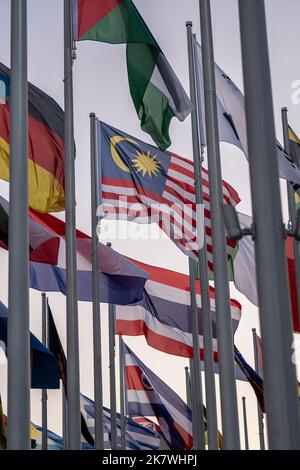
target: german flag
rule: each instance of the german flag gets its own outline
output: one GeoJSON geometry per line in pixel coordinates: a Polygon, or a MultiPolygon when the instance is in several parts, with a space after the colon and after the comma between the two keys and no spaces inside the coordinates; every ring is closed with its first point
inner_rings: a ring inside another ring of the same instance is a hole
{"type": "MultiPolygon", "coordinates": [[[[60,211],[64,210],[64,112],[52,98],[33,85],[28,83],[28,132],[29,178],[29,204],[31,208],[43,213],[60,211]]],[[[0,178],[9,182],[9,152],[10,130],[10,69],[0,63],[0,178]]]]}

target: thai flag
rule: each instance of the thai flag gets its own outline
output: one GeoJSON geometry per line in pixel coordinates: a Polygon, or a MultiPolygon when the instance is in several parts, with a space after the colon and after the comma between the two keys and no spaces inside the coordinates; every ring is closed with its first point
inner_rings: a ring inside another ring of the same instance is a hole
{"type": "MultiPolygon", "coordinates": [[[[152,266],[132,260],[137,266],[149,273],[149,278],[146,283],[143,299],[135,304],[127,306],[116,306],[116,322],[117,334],[135,336],[144,335],[149,345],[163,352],[174,355],[193,358],[192,319],[189,276],[169,270],[152,266]]],[[[203,314],[201,305],[200,280],[196,284],[198,311],[199,335],[200,352],[203,359],[203,314]]],[[[211,312],[212,318],[213,346],[216,362],[217,356],[216,316],[215,295],[214,289],[210,287],[211,312]]],[[[233,333],[237,329],[241,316],[241,305],[235,300],[231,300],[231,314],[233,333]]]]}
{"type": "MultiPolygon", "coordinates": [[[[161,437],[157,431],[149,429],[136,422],[131,419],[126,417],[126,426],[125,430],[126,432],[125,436],[126,440],[126,450],[155,450],[159,449],[161,437]]],[[[95,433],[94,426],[94,402],[90,399],[82,394],[81,395],[81,412],[84,417],[90,433],[94,438],[95,433]]],[[[111,449],[111,414],[110,409],[103,407],[104,443],[104,449],[111,449]]],[[[120,447],[121,441],[121,415],[117,412],[117,432],[118,444],[120,447]]]]}
{"type": "Polygon", "coordinates": [[[193,441],[192,434],[192,421],[191,410],[175,392],[139,360],[139,358],[124,344],[124,354],[125,354],[128,414],[132,416],[154,416],[157,418],[162,436],[172,450],[184,450],[191,449],[193,441]]]}

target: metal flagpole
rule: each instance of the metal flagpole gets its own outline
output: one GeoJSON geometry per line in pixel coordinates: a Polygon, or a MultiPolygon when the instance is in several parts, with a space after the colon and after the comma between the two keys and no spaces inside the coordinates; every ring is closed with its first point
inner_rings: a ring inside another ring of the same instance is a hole
{"type": "Polygon", "coordinates": [[[8,450],[24,450],[29,448],[30,444],[30,354],[29,331],[29,286],[28,253],[29,242],[28,227],[28,95],[27,72],[27,0],[14,0],[11,4],[11,98],[10,105],[11,109],[10,124],[10,201],[9,224],[9,301],[8,336],[8,450]]]}
{"type": "MultiPolygon", "coordinates": [[[[205,381],[207,416],[207,423],[208,445],[209,450],[218,450],[218,440],[217,417],[213,350],[210,300],[206,246],[206,241],[205,230],[203,227],[203,245],[200,246],[201,241],[199,239],[199,267],[201,291],[201,303],[203,322],[203,336],[205,375],[205,381]]],[[[197,111],[200,105],[200,99],[199,92],[197,97],[195,59],[195,39],[192,35],[192,22],[186,22],[187,29],[188,49],[190,84],[190,95],[193,106],[191,119],[192,125],[193,151],[194,163],[197,224],[204,225],[203,208],[202,167],[204,156],[204,147],[202,144],[204,140],[204,134],[202,122],[202,116],[197,111]],[[201,140],[201,149],[200,151],[199,132],[199,128],[203,136],[201,140]]],[[[197,226],[198,237],[200,237],[199,231],[197,226]]]]}
{"type": "Polygon", "coordinates": [[[240,448],[239,424],[234,364],[233,339],[230,304],[224,223],[222,215],[222,207],[223,201],[221,171],[219,139],[218,127],[214,65],[214,59],[210,4],[210,0],[199,0],[200,10],[203,68],[207,141],[209,180],[213,249],[214,278],[215,283],[216,319],[218,346],[218,353],[220,374],[220,386],[223,438],[223,446],[225,450],[236,449],[240,448]]]}
{"type": "Polygon", "coordinates": [[[100,306],[99,281],[99,265],[98,244],[97,225],[98,221],[97,214],[97,210],[99,202],[99,181],[98,160],[97,143],[96,120],[95,113],[90,113],[90,135],[91,157],[91,221],[92,243],[92,281],[93,303],[93,344],[94,366],[94,390],[95,412],[95,450],[104,450],[103,412],[103,398],[102,355],[101,327],[100,306]]]}
{"type": "MultiPolygon", "coordinates": [[[[109,327],[109,364],[110,386],[110,402],[111,424],[111,450],[117,450],[117,426],[116,403],[116,393],[115,370],[115,305],[109,303],[108,307],[109,327]]],[[[112,246],[109,241],[107,244],[108,248],[112,246]]]]}
{"type": "Polygon", "coordinates": [[[192,325],[193,349],[193,355],[192,366],[193,370],[192,391],[193,398],[192,417],[195,422],[195,434],[193,434],[193,441],[194,439],[193,448],[196,450],[205,450],[205,435],[204,420],[203,407],[202,384],[201,369],[200,350],[199,337],[198,314],[197,302],[195,286],[195,273],[196,263],[193,259],[189,257],[190,292],[191,305],[192,325]]]}
{"type": "Polygon", "coordinates": [[[191,409],[191,381],[189,371],[189,369],[187,365],[185,368],[185,374],[186,392],[186,398],[187,404],[191,409]]]}
{"type": "Polygon", "coordinates": [[[120,377],[120,403],[121,425],[121,445],[120,450],[126,450],[126,421],[125,400],[125,392],[126,394],[125,385],[125,375],[124,377],[125,371],[124,355],[123,346],[123,340],[121,334],[119,337],[119,365],[120,371],[119,369],[120,377]]]}
{"type": "Polygon", "coordinates": [[[62,381],[61,383],[62,397],[62,430],[63,444],[63,448],[64,450],[68,450],[68,446],[67,429],[67,407],[65,393],[62,381]]]}
{"type": "Polygon", "coordinates": [[[73,52],[71,5],[71,0],[64,0],[64,95],[65,107],[64,140],[65,150],[64,154],[65,162],[65,203],[66,225],[66,249],[67,293],[66,297],[67,311],[67,352],[68,362],[67,367],[68,387],[67,412],[68,428],[68,450],[81,450],[80,400],[79,346],[78,327],[77,279],[76,234],[75,189],[75,155],[74,132],[73,99],[73,76],[72,69],[74,57],[73,52]]]}
{"type": "Polygon", "coordinates": [[[249,450],[249,442],[248,427],[247,416],[246,401],[246,397],[243,396],[242,398],[243,412],[244,434],[245,438],[245,450],[249,450]]]}
{"type": "MultiPolygon", "coordinates": [[[[260,450],[265,450],[264,426],[263,418],[263,414],[260,408],[259,403],[257,400],[257,408],[258,420],[259,434],[260,446],[260,450]]],[[[259,375],[259,364],[258,355],[257,338],[256,329],[254,328],[252,329],[253,339],[254,358],[255,362],[255,370],[259,375]]]]}
{"type": "Polygon", "coordinates": [[[192,415],[192,423],[193,443],[193,449],[195,449],[194,436],[196,436],[197,432],[197,411],[195,407],[195,396],[194,375],[194,370],[193,359],[189,360],[190,381],[190,404],[192,415]]]}
{"type": "MultiPolygon", "coordinates": [[[[48,450],[48,434],[47,413],[47,402],[48,398],[46,389],[43,389],[42,392],[42,450],[48,450]]],[[[47,332],[47,315],[48,303],[47,298],[44,292],[41,294],[42,300],[42,341],[44,346],[48,347],[47,332]]]]}
{"type": "Polygon", "coordinates": [[[268,419],[268,431],[270,450],[300,449],[299,405],[297,393],[295,367],[291,359],[292,336],[291,314],[284,242],[285,232],[283,228],[280,194],[278,164],[276,160],[276,146],[272,96],[264,2],[260,0],[239,0],[239,7],[245,91],[250,174],[255,240],[256,268],[261,330],[264,371],[264,386],[266,407],[268,419]]]}
{"type": "MultiPolygon", "coordinates": [[[[299,253],[300,246],[294,237],[293,246],[295,262],[295,271],[297,291],[298,306],[298,310],[299,326],[300,324],[300,251],[299,253]]],[[[296,217],[297,217],[295,201],[295,193],[293,188],[290,182],[287,182],[288,203],[289,211],[289,219],[290,225],[292,229],[296,227],[296,217]]],[[[289,133],[287,112],[288,112],[286,107],[282,109],[282,121],[284,142],[284,146],[285,150],[291,159],[290,144],[289,133]]],[[[297,164],[297,162],[293,162],[297,164]]]]}

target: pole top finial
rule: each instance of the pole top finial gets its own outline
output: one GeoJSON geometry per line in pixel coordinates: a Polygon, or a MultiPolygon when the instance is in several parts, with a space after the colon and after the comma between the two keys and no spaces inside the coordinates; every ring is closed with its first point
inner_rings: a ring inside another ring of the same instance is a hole
{"type": "Polygon", "coordinates": [[[186,27],[192,27],[193,24],[192,21],[187,21],[186,23],[186,27]]]}
{"type": "Polygon", "coordinates": [[[281,108],[282,112],[287,112],[288,111],[287,107],[283,107],[281,108]]]}
{"type": "Polygon", "coordinates": [[[91,112],[89,115],[90,118],[95,118],[96,116],[94,112],[91,112]]]}
{"type": "Polygon", "coordinates": [[[112,245],[112,243],[111,242],[107,242],[106,245],[106,246],[110,248],[112,245]]]}
{"type": "Polygon", "coordinates": [[[255,332],[256,334],[256,328],[252,328],[252,332],[255,332]]]}

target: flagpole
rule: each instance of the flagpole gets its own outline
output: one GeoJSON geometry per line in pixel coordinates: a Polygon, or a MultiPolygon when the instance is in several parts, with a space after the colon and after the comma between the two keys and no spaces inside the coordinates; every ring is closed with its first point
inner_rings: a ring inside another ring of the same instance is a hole
{"type": "Polygon", "coordinates": [[[125,390],[125,378],[124,376],[125,372],[125,368],[123,348],[123,340],[121,334],[119,337],[119,374],[120,380],[120,403],[121,425],[121,450],[126,450],[126,426],[125,395],[126,391],[125,390]]]}
{"type": "Polygon", "coordinates": [[[209,187],[211,211],[215,290],[217,335],[218,341],[218,353],[220,374],[220,391],[224,450],[238,450],[240,446],[240,438],[234,363],[233,341],[227,263],[226,251],[225,230],[222,214],[223,195],[222,188],[220,154],[217,111],[213,44],[210,5],[210,0],[199,0],[201,29],[205,104],[209,181],[209,187]]]}
{"type": "MultiPolygon", "coordinates": [[[[117,425],[116,402],[116,393],[115,370],[115,305],[109,303],[108,307],[109,327],[109,365],[110,387],[110,400],[111,422],[111,450],[117,450],[117,425]]],[[[112,246],[109,241],[107,244],[108,248],[112,246]]]]}
{"type": "Polygon", "coordinates": [[[245,93],[250,175],[255,239],[256,268],[261,330],[264,371],[264,387],[268,426],[269,445],[271,450],[300,449],[299,403],[297,394],[295,366],[292,362],[291,351],[293,337],[284,240],[285,236],[282,218],[278,164],[276,160],[276,145],[271,82],[264,1],[259,0],[239,0],[239,8],[245,93]]]}
{"type": "MultiPolygon", "coordinates": [[[[264,426],[263,418],[263,414],[260,408],[259,403],[257,400],[257,408],[258,420],[259,434],[260,446],[260,450],[265,450],[264,426]]],[[[253,339],[253,348],[254,352],[255,370],[258,375],[259,373],[259,364],[258,355],[257,338],[256,329],[254,328],[252,329],[253,339]]]]}
{"type": "MultiPolygon", "coordinates": [[[[218,437],[217,420],[216,397],[214,370],[213,343],[212,335],[211,312],[206,245],[205,229],[203,227],[203,244],[201,247],[198,239],[199,247],[199,266],[201,293],[201,303],[203,322],[203,341],[205,372],[206,406],[207,408],[207,424],[208,446],[209,450],[218,450],[218,437]]],[[[201,149],[200,151],[199,131],[203,133],[202,116],[196,111],[200,105],[199,96],[197,101],[195,64],[195,51],[194,47],[195,41],[192,34],[192,22],[186,22],[187,31],[188,47],[190,85],[190,96],[193,107],[191,118],[192,128],[193,150],[195,181],[196,209],[197,216],[197,225],[201,222],[204,226],[204,217],[200,218],[200,211],[203,207],[204,202],[203,198],[202,177],[202,165],[204,157],[204,148],[203,144],[204,138],[203,134],[201,141],[201,149]]],[[[198,237],[200,237],[198,228],[197,226],[198,237]]]]}
{"type": "Polygon", "coordinates": [[[67,351],[68,363],[67,367],[68,385],[67,415],[68,425],[68,450],[81,450],[80,402],[80,387],[79,354],[78,317],[77,288],[77,267],[76,244],[75,177],[75,154],[74,131],[73,94],[73,74],[72,70],[74,57],[73,52],[71,5],[71,0],[64,0],[64,93],[65,107],[64,140],[65,150],[64,154],[65,162],[65,203],[66,225],[66,267],[67,293],[66,297],[67,311],[67,351]]]}
{"type": "MultiPolygon", "coordinates": [[[[297,289],[298,312],[299,326],[300,324],[300,262],[299,241],[298,243],[294,237],[293,242],[293,246],[295,262],[296,290],[297,289]]],[[[288,180],[287,183],[288,204],[289,210],[289,220],[291,228],[294,229],[296,225],[296,221],[297,213],[295,203],[295,193],[291,184],[288,180]]],[[[284,148],[286,152],[289,156],[291,158],[289,134],[288,121],[287,115],[288,111],[286,107],[281,109],[282,115],[282,120],[284,143],[284,148]]]]}
{"type": "Polygon", "coordinates": [[[192,391],[193,401],[192,413],[193,421],[195,421],[195,433],[193,436],[193,448],[196,450],[205,450],[205,433],[204,424],[203,405],[202,384],[201,367],[198,320],[198,311],[195,284],[195,277],[196,263],[193,259],[189,257],[190,292],[192,323],[193,351],[192,369],[193,369],[192,391]]]}
{"type": "Polygon", "coordinates": [[[195,395],[194,374],[194,370],[193,359],[189,359],[190,380],[190,400],[192,416],[192,424],[193,444],[193,449],[195,449],[194,438],[198,432],[197,427],[198,420],[197,417],[197,410],[195,407],[195,395]]]}
{"type": "MultiPolygon", "coordinates": [[[[48,433],[47,412],[47,402],[48,398],[46,389],[43,389],[42,392],[42,450],[48,450],[48,433]]],[[[42,341],[44,346],[46,347],[48,346],[47,335],[47,298],[45,292],[41,293],[42,303],[42,341]]]]}
{"type": "Polygon", "coordinates": [[[186,397],[187,405],[191,408],[192,408],[191,399],[191,382],[190,378],[189,369],[187,365],[185,368],[185,374],[186,392],[186,397]]]}
{"type": "Polygon", "coordinates": [[[101,329],[99,281],[99,263],[98,244],[97,225],[98,221],[97,214],[97,210],[99,202],[99,184],[100,186],[98,167],[97,137],[96,126],[96,118],[94,113],[90,113],[90,135],[91,157],[91,221],[92,243],[92,282],[93,304],[93,342],[94,376],[94,391],[95,413],[95,450],[104,450],[103,412],[103,387],[102,364],[102,352],[101,329]]]}
{"type": "Polygon", "coordinates": [[[68,450],[68,446],[67,429],[67,409],[65,393],[62,381],[61,380],[62,399],[62,430],[63,444],[63,448],[64,450],[68,450]]]}
{"type": "Polygon", "coordinates": [[[244,434],[245,438],[245,450],[249,450],[249,442],[248,427],[247,416],[246,401],[246,397],[243,396],[242,398],[243,412],[244,434]]]}
{"type": "Polygon", "coordinates": [[[27,72],[27,0],[14,0],[11,4],[11,98],[10,105],[11,109],[10,118],[10,190],[9,235],[9,301],[8,334],[8,432],[7,446],[9,450],[27,450],[30,446],[30,350],[29,327],[29,282],[28,259],[29,236],[28,227],[28,95],[27,72]]]}

